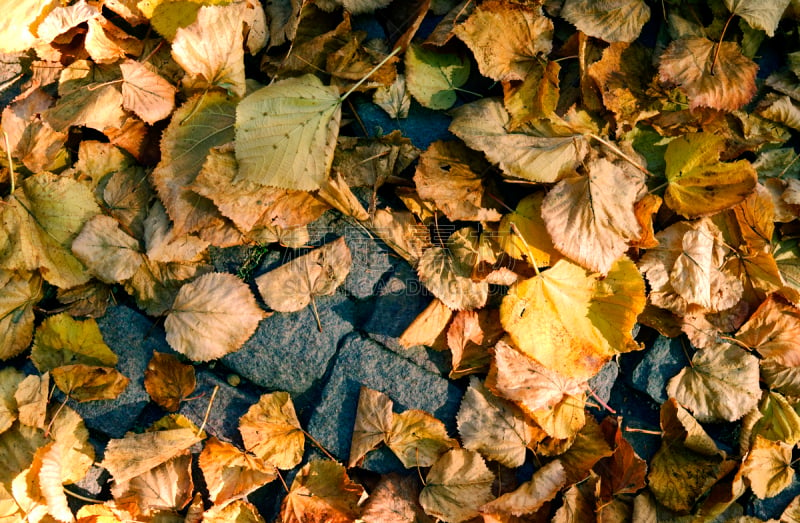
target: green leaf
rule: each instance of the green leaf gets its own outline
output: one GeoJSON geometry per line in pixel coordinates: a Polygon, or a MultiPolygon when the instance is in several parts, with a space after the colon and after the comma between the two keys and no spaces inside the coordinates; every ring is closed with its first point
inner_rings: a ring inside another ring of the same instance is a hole
{"type": "Polygon", "coordinates": [[[104,341],[96,321],[91,318],[84,321],[77,321],[66,313],[46,318],[37,329],[31,355],[31,359],[36,367],[42,373],[64,365],[81,364],[95,366],[113,367],[118,361],[117,355],[111,351],[104,341]]]}
{"type": "Polygon", "coordinates": [[[442,110],[449,109],[456,101],[456,90],[467,81],[470,70],[470,63],[468,59],[457,54],[434,51],[417,44],[413,44],[407,49],[405,57],[406,77],[408,89],[417,101],[425,107],[436,110],[442,110]]]}
{"type": "Polygon", "coordinates": [[[341,111],[341,99],[336,88],[323,85],[319,79],[312,75],[283,80],[262,88],[243,99],[236,110],[236,158],[239,164],[239,178],[249,180],[260,184],[283,188],[309,191],[316,190],[327,176],[332,162],[338,134],[341,111]]]}

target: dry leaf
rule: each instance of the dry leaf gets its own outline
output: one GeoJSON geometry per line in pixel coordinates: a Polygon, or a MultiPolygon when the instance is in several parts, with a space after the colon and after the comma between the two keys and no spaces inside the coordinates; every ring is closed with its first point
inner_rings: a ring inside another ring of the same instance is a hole
{"type": "Polygon", "coordinates": [[[389,397],[383,393],[361,386],[350,450],[349,467],[357,466],[367,453],[382,443],[392,428],[393,418],[392,409],[393,403],[389,397]]]}
{"type": "Polygon", "coordinates": [[[255,490],[277,478],[277,472],[274,466],[259,458],[241,451],[229,443],[224,442],[212,437],[207,442],[199,458],[199,464],[208,489],[211,501],[216,505],[222,505],[236,499],[243,498],[255,490]]]}
{"type": "Polygon", "coordinates": [[[291,487],[281,506],[281,516],[283,523],[304,523],[310,521],[317,521],[329,523],[349,523],[355,520],[359,512],[358,503],[364,489],[349,479],[343,466],[333,461],[313,460],[303,467],[295,477],[291,487]]]}
{"type": "Polygon", "coordinates": [[[446,329],[453,315],[453,311],[438,299],[434,298],[428,305],[403,332],[398,341],[403,347],[408,348],[420,345],[423,345],[438,349],[444,349],[446,341],[446,329]]]}
{"type": "Polygon", "coordinates": [[[608,42],[631,42],[638,37],[643,26],[650,19],[650,9],[643,0],[566,0],[559,15],[576,26],[580,31],[590,36],[602,39],[608,42]]]}
{"type": "Polygon", "coordinates": [[[745,481],[759,499],[772,498],[788,487],[793,481],[795,474],[792,464],[792,447],[786,443],[767,440],[759,435],[754,441],[748,454],[743,461],[741,471],[745,481]]]}
{"type": "Polygon", "coordinates": [[[161,430],[139,434],[127,433],[123,439],[111,439],[105,449],[104,459],[100,465],[108,470],[118,484],[129,480],[146,472],[171,459],[201,440],[197,435],[195,429],[189,428],[177,428],[169,430],[161,430]]]}
{"type": "Polygon", "coordinates": [[[567,477],[564,467],[559,460],[554,460],[536,471],[530,481],[524,483],[515,490],[505,494],[479,508],[482,514],[508,514],[519,516],[535,512],[545,503],[554,498],[561,488],[566,485],[567,477]]]}
{"type": "Polygon", "coordinates": [[[800,310],[775,295],[771,295],[764,301],[737,333],[736,339],[758,352],[762,357],[773,359],[787,366],[800,366],[800,310]]]}
{"type": "Polygon", "coordinates": [[[166,80],[158,74],[152,65],[132,60],[125,60],[120,66],[124,82],[122,86],[123,108],[133,112],[145,122],[151,125],[168,117],[175,108],[175,88],[166,80]]]}
{"type": "Polygon", "coordinates": [[[115,219],[105,215],[98,215],[88,220],[72,243],[72,253],[98,278],[105,283],[117,283],[128,279],[134,275],[144,261],[143,255],[140,251],[139,241],[122,230],[119,223],[115,219]]]}
{"type": "Polygon", "coordinates": [[[285,392],[275,392],[262,395],[258,403],[250,407],[246,414],[240,420],[239,428],[246,450],[280,469],[290,469],[300,463],[303,455],[305,440],[304,432],[300,425],[290,395],[285,392]]]}
{"type": "Polygon", "coordinates": [[[155,351],[145,371],[144,384],[146,391],[155,402],[169,412],[174,412],[178,410],[181,401],[189,397],[196,387],[196,383],[194,367],[180,363],[175,355],[155,351]]]}
{"type": "Polygon", "coordinates": [[[492,498],[491,487],[495,477],[478,453],[463,449],[455,448],[445,453],[433,464],[428,473],[419,500],[426,513],[448,523],[459,523],[478,516],[478,508],[492,498]]]}
{"type": "Polygon", "coordinates": [[[382,476],[378,484],[371,492],[362,510],[361,519],[366,523],[427,523],[431,521],[425,513],[418,501],[420,488],[416,479],[412,476],[402,476],[393,473],[382,476]]]}
{"type": "Polygon", "coordinates": [[[457,54],[448,53],[426,48],[421,45],[412,43],[406,50],[405,59],[406,85],[410,93],[422,106],[436,110],[445,110],[454,105],[457,99],[456,92],[469,78],[470,64],[466,58],[457,54]]]}
{"type": "Polygon", "coordinates": [[[59,366],[51,370],[54,383],[69,397],[79,402],[99,400],[109,400],[117,398],[127,387],[130,380],[115,369],[111,368],[81,364],[59,366]]]}
{"type": "Polygon", "coordinates": [[[18,273],[0,269],[0,288],[4,289],[0,297],[0,360],[4,360],[15,356],[23,351],[29,346],[33,336],[34,328],[34,320],[33,307],[42,297],[42,280],[38,275],[29,273],[18,273]]]}
{"type": "Polygon", "coordinates": [[[385,436],[386,444],[403,464],[406,468],[431,466],[437,459],[441,455],[451,448],[458,447],[458,442],[454,439],[449,437],[443,422],[435,418],[429,413],[419,410],[409,410],[392,416],[391,425],[385,436]]]}
{"type": "Polygon", "coordinates": [[[132,505],[146,514],[156,513],[162,511],[178,511],[188,504],[191,499],[194,486],[191,475],[192,455],[188,450],[184,450],[168,460],[126,481],[116,481],[111,491],[118,504],[125,505],[132,505]]]}

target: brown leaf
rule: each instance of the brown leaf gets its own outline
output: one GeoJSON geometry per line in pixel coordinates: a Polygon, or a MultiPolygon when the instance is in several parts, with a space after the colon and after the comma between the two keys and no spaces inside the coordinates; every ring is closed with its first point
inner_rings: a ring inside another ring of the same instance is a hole
{"type": "Polygon", "coordinates": [[[145,122],[151,125],[169,116],[175,107],[175,88],[156,72],[155,67],[149,64],[131,60],[125,60],[120,66],[123,78],[122,91],[124,108],[135,113],[145,122]]]}
{"type": "Polygon", "coordinates": [[[289,492],[281,505],[281,516],[283,523],[304,523],[314,521],[330,523],[351,523],[359,514],[358,502],[364,489],[348,477],[343,466],[333,461],[313,460],[304,466],[296,476],[289,492]]]}
{"type": "Polygon", "coordinates": [[[558,459],[548,463],[535,472],[530,481],[524,483],[512,492],[504,494],[493,501],[484,505],[479,509],[485,514],[505,513],[520,516],[535,512],[545,503],[553,498],[567,482],[567,474],[562,464],[558,459]]]}
{"type": "Polygon", "coordinates": [[[191,473],[192,461],[192,454],[187,449],[166,461],[143,473],[126,481],[116,481],[111,491],[118,505],[133,505],[135,511],[140,511],[146,514],[163,511],[178,511],[188,504],[191,499],[194,486],[191,473]]]}
{"type": "Polygon", "coordinates": [[[613,447],[613,454],[600,460],[593,469],[601,477],[600,492],[601,499],[607,501],[618,495],[625,494],[632,494],[645,487],[645,478],[647,470],[647,463],[637,455],[630,443],[624,438],[622,429],[615,418],[606,417],[600,425],[605,435],[607,442],[613,447]]]}
{"type": "Polygon", "coordinates": [[[305,436],[296,414],[293,403],[288,393],[281,391],[262,395],[257,404],[252,405],[244,416],[240,418],[239,428],[246,450],[281,469],[291,469],[301,461],[303,454],[305,442],[305,436]]]}
{"type": "Polygon", "coordinates": [[[393,415],[392,410],[393,403],[389,397],[382,393],[362,386],[360,392],[350,451],[349,467],[354,467],[362,460],[367,453],[383,442],[392,428],[393,415]]]}
{"type": "Polygon", "coordinates": [[[452,354],[452,369],[450,375],[450,379],[456,379],[465,375],[483,371],[492,358],[488,350],[494,346],[503,335],[497,309],[482,309],[478,311],[460,311],[456,314],[447,331],[447,342],[452,354]]]}
{"type": "Polygon", "coordinates": [[[194,366],[182,364],[175,355],[155,351],[145,371],[144,385],[147,392],[155,402],[169,412],[174,412],[178,410],[181,401],[189,396],[194,390],[196,386],[194,366]]]}
{"type": "Polygon", "coordinates": [[[212,437],[207,442],[199,458],[199,465],[202,471],[212,502],[216,505],[223,505],[233,500],[245,497],[251,492],[272,481],[277,478],[277,472],[275,467],[267,462],[250,454],[241,451],[231,444],[224,442],[212,437]]]}
{"type": "Polygon", "coordinates": [[[400,476],[395,473],[383,475],[377,486],[373,489],[362,510],[361,519],[366,523],[428,523],[432,521],[425,513],[418,501],[420,490],[417,480],[412,476],[400,476]]]}
{"type": "Polygon", "coordinates": [[[773,359],[787,366],[800,366],[800,310],[783,300],[778,295],[771,295],[761,305],[741,328],[736,336],[738,340],[757,351],[762,357],[773,359]]]}
{"type": "Polygon", "coordinates": [[[127,387],[130,380],[115,369],[106,367],[100,367],[80,364],[57,367],[51,370],[54,383],[66,394],[71,398],[79,402],[99,400],[109,400],[117,398],[127,387]]]}
{"type": "Polygon", "coordinates": [[[202,439],[196,435],[196,430],[191,428],[177,428],[169,430],[161,430],[139,434],[127,433],[124,438],[110,440],[105,450],[104,461],[100,464],[109,471],[116,482],[121,483],[148,471],[169,460],[202,439]]]}

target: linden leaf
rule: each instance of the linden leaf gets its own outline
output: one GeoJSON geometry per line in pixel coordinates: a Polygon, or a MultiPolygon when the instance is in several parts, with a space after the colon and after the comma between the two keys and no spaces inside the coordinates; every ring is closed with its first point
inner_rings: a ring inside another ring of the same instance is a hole
{"type": "Polygon", "coordinates": [[[624,436],[622,427],[617,419],[609,416],[603,419],[601,426],[608,442],[612,445],[613,453],[610,457],[605,457],[595,465],[594,470],[601,478],[600,491],[600,499],[610,500],[619,495],[633,493],[645,487],[646,483],[647,462],[637,455],[632,446],[624,436]]]}
{"type": "Polygon", "coordinates": [[[0,434],[9,429],[17,418],[18,414],[17,400],[15,398],[18,385],[26,378],[22,372],[17,370],[12,367],[5,367],[0,370],[0,434]]]}
{"type": "Polygon", "coordinates": [[[331,166],[339,128],[342,101],[336,88],[324,86],[318,78],[312,75],[306,75],[298,78],[290,78],[276,82],[249,95],[240,102],[236,110],[236,158],[239,164],[239,177],[260,184],[283,188],[309,191],[317,189],[326,177],[331,166]]]}
{"type": "Polygon", "coordinates": [[[465,448],[478,452],[486,458],[500,463],[507,467],[513,468],[521,466],[525,461],[527,445],[533,440],[532,429],[520,411],[511,404],[491,394],[477,378],[471,377],[469,387],[465,393],[456,419],[460,436],[465,448]]]}
{"type": "Polygon", "coordinates": [[[480,4],[465,22],[455,27],[452,32],[466,43],[475,56],[481,74],[497,81],[523,80],[538,63],[539,56],[549,54],[552,48],[553,22],[543,14],[540,7],[528,7],[524,5],[491,0],[480,4]],[[502,28],[502,38],[498,38],[498,28],[502,28]]]}
{"type": "Polygon", "coordinates": [[[231,274],[223,273],[211,273],[202,276],[190,283],[184,285],[178,293],[165,322],[166,338],[171,347],[194,361],[206,361],[219,358],[240,348],[256,330],[265,313],[257,304],[253,295],[246,283],[231,274]]]}
{"type": "Polygon", "coordinates": [[[34,0],[30,2],[9,1],[2,2],[3,16],[0,22],[0,53],[13,53],[26,51],[37,42],[36,28],[49,12],[59,4],[52,0],[34,0]]]}
{"type": "Polygon", "coordinates": [[[68,406],[51,405],[47,412],[50,420],[50,436],[60,446],[62,468],[61,473],[63,483],[74,483],[82,480],[95,461],[95,453],[93,445],[89,441],[89,432],[81,416],[68,406]]]}
{"type": "Polygon", "coordinates": [[[42,297],[42,281],[38,274],[12,272],[0,269],[0,288],[4,289],[0,295],[0,360],[6,360],[19,354],[29,346],[34,333],[34,316],[33,307],[42,297]]]}
{"type": "Polygon", "coordinates": [[[553,498],[567,483],[567,474],[562,464],[558,459],[546,464],[534,473],[530,481],[525,482],[517,488],[480,507],[481,514],[510,514],[516,516],[521,516],[535,512],[545,503],[553,498]]]}
{"type": "Polygon", "coordinates": [[[792,465],[792,446],[779,441],[771,441],[759,435],[755,440],[742,464],[741,473],[744,477],[745,481],[759,499],[771,498],[780,493],[792,483],[795,475],[792,465]]]}
{"type": "Polygon", "coordinates": [[[181,510],[191,499],[194,486],[191,473],[192,465],[192,455],[188,449],[183,451],[166,461],[126,481],[115,481],[111,491],[115,499],[136,505],[139,509],[146,513],[171,510],[176,511],[181,510]]]}
{"type": "Polygon", "coordinates": [[[216,505],[220,505],[236,499],[242,498],[255,490],[277,478],[277,472],[274,466],[259,458],[241,451],[231,444],[224,442],[212,437],[207,442],[199,458],[199,464],[208,489],[211,501],[216,505]]]}
{"type": "Polygon", "coordinates": [[[526,261],[532,265],[539,267],[545,267],[551,265],[551,258],[558,258],[559,254],[554,247],[552,239],[547,230],[541,211],[545,193],[541,192],[535,192],[520,200],[514,212],[504,215],[498,228],[498,234],[500,238],[500,244],[504,251],[513,258],[526,261]]]}
{"type": "Polygon", "coordinates": [[[246,449],[260,458],[274,465],[280,469],[290,469],[300,463],[303,455],[305,440],[304,433],[297,418],[291,398],[287,392],[275,392],[262,395],[258,403],[251,406],[247,412],[240,420],[239,429],[246,449]]]}
{"type": "Polygon", "coordinates": [[[406,51],[405,58],[406,84],[411,95],[423,106],[435,110],[447,110],[456,102],[456,90],[468,80],[470,68],[469,60],[457,54],[445,53],[425,48],[421,45],[412,43],[406,51]]]}
{"type": "Polygon", "coordinates": [[[40,376],[34,375],[30,375],[21,380],[18,384],[16,392],[13,394],[14,410],[20,423],[33,427],[44,429],[46,420],[48,399],[50,396],[50,373],[46,372],[40,376]]]}
{"type": "Polygon", "coordinates": [[[439,209],[452,221],[471,220],[485,222],[501,220],[500,214],[493,208],[487,193],[483,173],[488,170],[488,164],[475,153],[459,142],[436,141],[421,155],[414,176],[414,181],[420,198],[434,201],[439,209]]]}
{"type": "Polygon", "coordinates": [[[472,254],[479,252],[479,240],[472,229],[465,228],[449,237],[447,247],[431,247],[425,250],[417,265],[417,273],[421,282],[440,300],[453,310],[472,310],[484,306],[488,297],[489,285],[486,281],[475,282],[472,278],[472,266],[469,261],[462,258],[459,254],[470,252],[470,258],[475,258],[472,254]]]}
{"type": "Polygon", "coordinates": [[[433,464],[428,473],[419,500],[426,513],[448,523],[458,523],[479,516],[478,508],[492,498],[491,487],[495,477],[477,452],[455,448],[445,453],[433,464]]]}
{"type": "Polygon", "coordinates": [[[779,360],[774,358],[768,358],[760,361],[760,370],[762,378],[770,390],[774,390],[783,394],[796,397],[800,395],[800,367],[794,366],[787,366],[779,360]]]}
{"type": "Polygon", "coordinates": [[[202,523],[267,523],[264,519],[258,512],[255,506],[243,500],[236,500],[228,504],[222,505],[215,505],[202,514],[202,523]]]}
{"type": "Polygon", "coordinates": [[[168,430],[161,430],[139,434],[127,433],[123,439],[111,439],[106,447],[103,461],[101,465],[109,471],[117,483],[125,482],[150,470],[178,455],[202,439],[196,435],[196,429],[190,428],[177,428],[168,430]]]}
{"type": "Polygon", "coordinates": [[[243,3],[232,3],[227,5],[207,5],[200,8],[193,23],[185,27],[178,28],[172,43],[172,55],[177,63],[187,72],[188,76],[183,81],[193,89],[201,90],[216,86],[223,88],[240,97],[245,95],[245,81],[243,35],[243,3]]]}
{"type": "Polygon", "coordinates": [[[175,89],[170,83],[157,73],[152,65],[128,59],[121,63],[120,67],[124,81],[122,85],[123,107],[127,110],[132,111],[145,122],[151,125],[169,116],[175,107],[175,89]]]}
{"type": "Polygon", "coordinates": [[[666,389],[668,394],[694,413],[695,417],[701,422],[718,421],[736,421],[756,407],[760,398],[759,381],[759,364],[758,359],[740,348],[729,344],[724,344],[698,351],[693,357],[690,365],[669,381],[666,389]]]}
{"type": "Polygon", "coordinates": [[[37,328],[31,355],[31,359],[38,370],[43,373],[65,365],[80,364],[95,366],[114,367],[119,359],[105,343],[99,328],[95,320],[91,318],[83,321],[76,320],[67,314],[63,313],[45,319],[37,328]]]}
{"type": "Polygon", "coordinates": [[[465,375],[482,372],[487,368],[491,360],[489,351],[504,334],[499,319],[499,312],[495,309],[482,309],[478,311],[460,311],[456,314],[447,331],[447,344],[452,354],[452,369],[450,373],[450,379],[456,379],[465,375]]]}
{"type": "Polygon", "coordinates": [[[626,170],[601,157],[587,164],[587,175],[570,177],[562,180],[549,192],[542,203],[541,214],[556,249],[590,270],[606,274],[619,257],[627,251],[629,242],[640,237],[642,232],[634,211],[634,203],[644,188],[644,176],[637,171],[626,170]]]}
{"type": "Polygon", "coordinates": [[[739,329],[736,339],[757,351],[762,357],[776,360],[785,366],[800,366],[800,309],[782,300],[776,295],[770,295],[751,316],[749,320],[739,329]]]}
{"type": "Polygon", "coordinates": [[[402,413],[393,415],[391,426],[385,437],[385,442],[406,468],[431,466],[439,456],[449,449],[459,446],[457,441],[449,437],[443,422],[435,418],[428,413],[420,410],[408,410],[402,413]]]}
{"type": "Polygon", "coordinates": [[[650,9],[643,0],[566,0],[559,15],[577,27],[582,33],[610,42],[633,42],[639,35],[642,28],[650,18],[650,9]]]}
{"type": "Polygon", "coordinates": [[[645,303],[643,279],[634,264],[628,258],[620,258],[604,279],[566,260],[560,260],[550,269],[530,279],[514,284],[504,298],[500,307],[501,322],[516,346],[524,353],[536,360],[549,370],[577,380],[584,380],[593,377],[614,354],[640,349],[630,334],[638,315],[644,308],[645,303]]]}
{"type": "Polygon", "coordinates": [[[0,222],[5,238],[0,238],[0,268],[31,271],[40,270],[43,278],[57,287],[68,288],[86,283],[90,278],[83,265],[71,252],[70,246],[87,220],[101,212],[88,186],[65,176],[57,176],[46,172],[27,177],[9,198],[5,205],[0,205],[0,222]]]}
{"type": "Polygon", "coordinates": [[[753,427],[751,432],[753,438],[759,435],[773,441],[781,441],[793,446],[800,442],[800,416],[784,396],[774,391],[764,394],[759,407],[760,417],[753,427]]]}
{"type": "Polygon", "coordinates": [[[582,135],[569,132],[559,134],[525,125],[509,133],[510,116],[499,99],[485,98],[452,110],[453,120],[449,128],[451,132],[460,138],[471,148],[483,152],[490,161],[498,165],[506,176],[544,183],[553,183],[572,173],[589,151],[588,140],[582,135]]]}
{"type": "Polygon", "coordinates": [[[175,355],[155,351],[145,371],[144,386],[153,401],[169,412],[174,412],[178,410],[181,401],[189,396],[194,391],[196,384],[194,366],[182,364],[175,355]]]}
{"type": "Polygon", "coordinates": [[[705,107],[726,111],[735,111],[748,102],[756,92],[755,78],[758,67],[753,61],[743,55],[736,43],[725,41],[718,43],[699,37],[690,37],[674,40],[662,55],[659,70],[659,77],[662,82],[676,84],[689,96],[690,109],[705,107]]]}
{"type": "Polygon", "coordinates": [[[332,523],[350,523],[356,519],[359,513],[358,503],[364,489],[349,478],[344,467],[333,461],[313,460],[304,466],[295,477],[289,492],[284,499],[281,508],[281,522],[286,523],[303,523],[313,521],[332,523]]]}
{"type": "Polygon", "coordinates": [[[668,186],[664,196],[665,203],[676,212],[691,218],[712,214],[731,207],[741,202],[755,190],[757,181],[757,173],[748,160],[741,160],[734,162],[720,162],[719,157],[726,148],[725,138],[711,133],[693,133],[675,139],[670,142],[665,153],[666,171],[668,186]]]}
{"type": "Polygon", "coordinates": [[[130,380],[115,369],[111,368],[81,364],[61,366],[51,370],[54,383],[69,397],[79,402],[115,399],[125,390],[130,380]]]}
{"type": "Polygon", "coordinates": [[[352,261],[350,251],[343,237],[339,238],[316,249],[311,252],[258,277],[255,281],[261,296],[271,309],[282,312],[295,312],[303,309],[318,296],[332,295],[344,281],[349,272],[352,261]]]}
{"type": "Polygon", "coordinates": [[[366,523],[430,523],[430,519],[424,512],[418,501],[420,489],[417,480],[412,476],[400,476],[395,473],[382,475],[379,483],[371,492],[362,510],[361,519],[366,523]]]}
{"type": "Polygon", "coordinates": [[[124,281],[133,276],[144,261],[144,257],[140,250],[139,241],[129,235],[120,228],[119,222],[110,216],[98,215],[86,222],[80,233],[72,243],[72,252],[100,280],[107,283],[115,283],[124,281]]]}
{"type": "Polygon", "coordinates": [[[58,521],[71,522],[75,520],[67,501],[63,486],[63,470],[62,447],[55,440],[37,450],[31,470],[35,470],[38,463],[37,485],[46,503],[48,513],[58,521]]]}
{"type": "Polygon", "coordinates": [[[413,321],[405,330],[398,340],[403,347],[408,348],[420,345],[428,346],[439,349],[444,349],[446,343],[447,327],[453,315],[453,311],[438,299],[434,298],[429,304],[413,321]]]}
{"type": "Polygon", "coordinates": [[[568,484],[578,482],[586,478],[599,460],[612,456],[612,451],[607,442],[601,428],[592,416],[588,416],[579,432],[575,434],[574,439],[568,450],[559,456],[559,460],[563,466],[566,472],[568,484]]]}
{"type": "Polygon", "coordinates": [[[753,29],[760,29],[766,32],[767,36],[772,37],[784,12],[792,0],[723,0],[726,6],[732,13],[742,17],[753,29]]]}
{"type": "Polygon", "coordinates": [[[353,431],[350,452],[349,467],[356,466],[368,452],[372,450],[382,443],[392,427],[393,420],[392,409],[393,403],[389,397],[382,393],[362,386],[360,391],[355,423],[353,431]]]}

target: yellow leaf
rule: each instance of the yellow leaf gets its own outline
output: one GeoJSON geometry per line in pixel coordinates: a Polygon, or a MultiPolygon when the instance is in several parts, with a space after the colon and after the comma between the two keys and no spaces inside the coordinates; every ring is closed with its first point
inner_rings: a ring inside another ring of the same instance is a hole
{"type": "Polygon", "coordinates": [[[111,491],[112,495],[118,502],[135,505],[138,510],[146,514],[166,510],[178,511],[182,509],[191,499],[194,486],[191,474],[192,456],[188,449],[181,452],[168,460],[126,481],[115,481],[111,491]]]}
{"type": "Polygon", "coordinates": [[[567,482],[567,474],[562,464],[558,459],[548,463],[536,471],[530,481],[525,482],[512,492],[507,493],[479,508],[482,514],[508,514],[519,516],[535,512],[545,503],[553,498],[567,482]]]}
{"type": "Polygon", "coordinates": [[[16,405],[17,415],[20,423],[33,427],[44,430],[47,413],[47,406],[50,395],[50,374],[46,372],[40,376],[34,375],[30,375],[26,377],[18,384],[17,389],[13,396],[16,405]]]}
{"type": "Polygon", "coordinates": [[[555,248],[551,237],[546,228],[545,222],[542,217],[542,204],[545,196],[544,192],[536,192],[521,199],[514,211],[503,216],[498,231],[501,246],[506,253],[516,259],[526,261],[530,264],[539,267],[548,267],[551,263],[551,259],[561,256],[555,248]],[[512,230],[512,225],[516,229],[517,233],[512,230]]]}
{"type": "Polygon", "coordinates": [[[690,218],[713,214],[733,206],[741,202],[755,190],[757,179],[756,171],[747,159],[734,162],[720,162],[719,157],[726,147],[724,138],[711,133],[693,133],[675,139],[670,142],[665,153],[666,171],[668,186],[664,196],[665,203],[676,212],[690,218]]]}
{"type": "Polygon", "coordinates": [[[290,469],[300,463],[303,455],[305,440],[305,436],[295,412],[294,406],[288,393],[281,391],[262,395],[258,403],[250,407],[246,414],[240,420],[239,428],[246,450],[280,469],[290,469]]]}
{"type": "Polygon", "coordinates": [[[611,269],[604,279],[566,260],[560,260],[550,269],[512,286],[501,304],[501,322],[516,346],[524,353],[536,360],[549,370],[580,381],[592,377],[615,354],[640,349],[631,335],[637,316],[645,307],[644,283],[638,270],[628,258],[621,258],[611,269]]]}
{"type": "Polygon", "coordinates": [[[23,351],[29,346],[33,336],[34,328],[34,320],[33,307],[42,298],[42,280],[37,274],[12,272],[0,269],[0,287],[3,291],[0,295],[0,360],[4,360],[15,356],[23,351]]]}
{"type": "Polygon", "coordinates": [[[264,519],[258,512],[255,506],[243,500],[236,500],[229,504],[213,506],[203,514],[202,523],[265,523],[264,519]]]}
{"type": "Polygon", "coordinates": [[[250,454],[241,451],[229,443],[224,442],[212,437],[207,442],[199,458],[199,463],[213,504],[221,505],[235,499],[241,498],[277,478],[277,472],[274,466],[265,461],[250,454]]]}
{"type": "Polygon", "coordinates": [[[792,446],[782,442],[771,441],[759,435],[755,440],[749,452],[742,463],[741,472],[753,492],[759,499],[772,498],[788,487],[793,481],[795,474],[792,464],[792,446]]]}
{"type": "Polygon", "coordinates": [[[71,398],[79,402],[99,400],[106,400],[115,399],[125,390],[130,380],[115,369],[111,368],[79,364],[61,366],[51,370],[54,383],[66,394],[71,398]]]}
{"type": "Polygon", "coordinates": [[[434,298],[429,304],[414,320],[405,330],[399,338],[399,343],[406,348],[423,345],[438,349],[443,349],[445,344],[446,329],[453,315],[453,311],[442,302],[434,298]]]}
{"type": "Polygon", "coordinates": [[[638,37],[643,26],[650,19],[650,9],[643,0],[566,0],[559,15],[576,26],[578,30],[590,36],[602,39],[608,42],[632,42],[638,37]]]}
{"type": "Polygon", "coordinates": [[[749,347],[756,350],[762,357],[773,359],[787,366],[800,366],[800,309],[773,294],[768,297],[750,317],[748,321],[737,332],[736,338],[749,347]]]}
{"type": "Polygon", "coordinates": [[[288,493],[281,506],[281,522],[286,523],[303,523],[314,521],[329,523],[352,523],[357,517],[359,512],[358,503],[364,489],[347,476],[345,468],[337,462],[314,460],[304,466],[297,474],[288,493]]]}
{"type": "Polygon", "coordinates": [[[110,440],[105,450],[104,461],[100,464],[109,471],[117,483],[121,483],[148,471],[169,460],[203,439],[196,435],[196,430],[191,428],[177,428],[169,430],[161,430],[139,434],[127,433],[124,438],[110,440]]]}
{"type": "Polygon", "coordinates": [[[382,443],[391,429],[393,418],[392,409],[393,403],[389,397],[382,393],[362,386],[360,391],[355,423],[351,443],[349,462],[349,467],[356,466],[368,452],[372,450],[382,443]]]}
{"type": "Polygon", "coordinates": [[[79,363],[92,366],[112,367],[116,365],[118,358],[105,343],[99,328],[95,320],[91,318],[83,321],[76,320],[65,313],[46,318],[37,329],[31,355],[32,362],[40,372],[45,372],[61,366],[79,363]]]}
{"type": "Polygon", "coordinates": [[[435,418],[428,413],[420,410],[408,410],[402,413],[393,415],[391,426],[385,438],[386,443],[406,468],[431,466],[438,457],[449,449],[459,446],[457,441],[449,437],[443,422],[435,418]]]}
{"type": "Polygon", "coordinates": [[[5,0],[2,4],[3,15],[0,21],[0,52],[7,53],[13,53],[25,51],[33,46],[37,41],[36,28],[52,9],[60,4],[54,0],[36,0],[29,2],[21,2],[13,0],[5,0]]]}
{"type": "Polygon", "coordinates": [[[420,495],[420,502],[426,513],[448,523],[458,523],[479,516],[478,508],[492,498],[491,487],[495,477],[479,454],[468,450],[455,448],[442,455],[433,465],[427,475],[424,487],[420,495]]]}
{"type": "Polygon", "coordinates": [[[166,338],[171,347],[195,361],[206,361],[218,358],[239,349],[256,330],[260,321],[265,317],[263,310],[258,306],[252,293],[245,283],[231,274],[223,273],[211,273],[202,276],[196,280],[183,286],[176,297],[171,310],[165,322],[166,338]]]}

